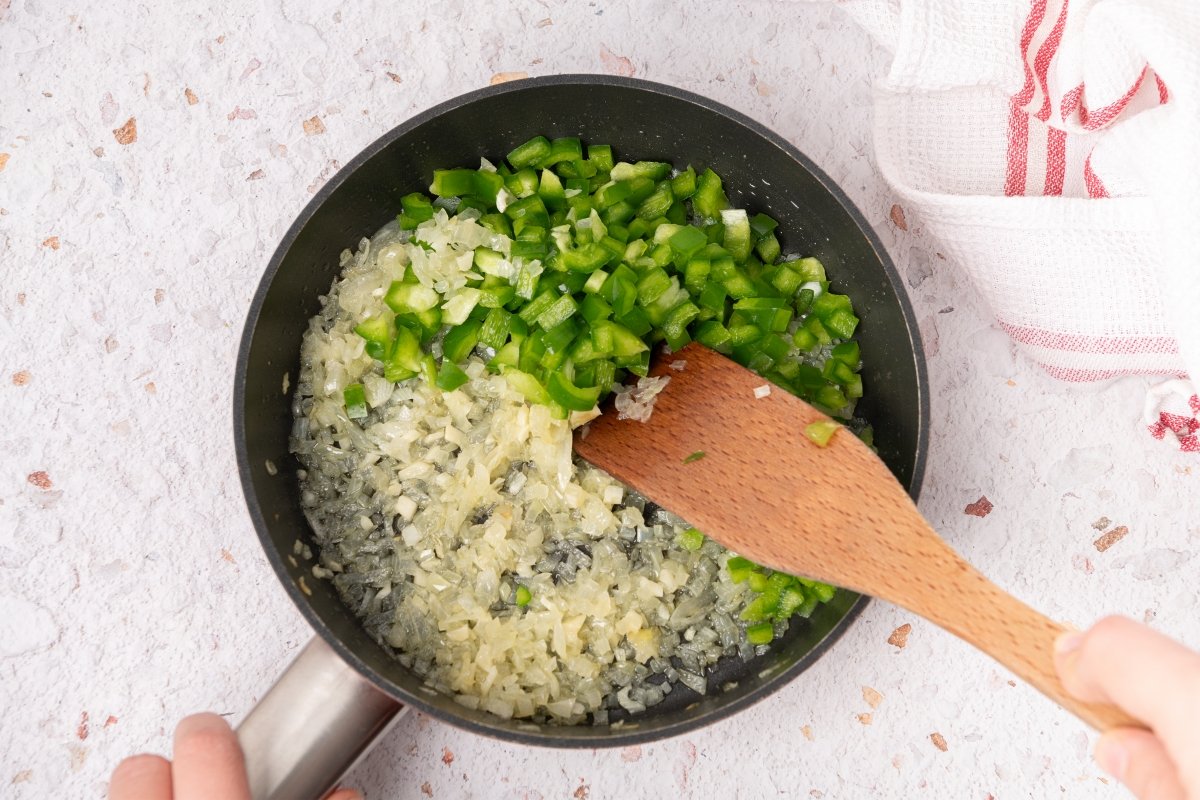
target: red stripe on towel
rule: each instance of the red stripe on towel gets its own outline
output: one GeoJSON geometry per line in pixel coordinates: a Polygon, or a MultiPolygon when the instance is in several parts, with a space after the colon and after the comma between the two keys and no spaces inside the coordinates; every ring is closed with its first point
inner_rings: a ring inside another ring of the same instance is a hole
{"type": "Polygon", "coordinates": [[[1169,94],[1167,86],[1157,74],[1154,74],[1158,92],[1160,105],[1168,102],[1169,98],[1169,94]]]}
{"type": "Polygon", "coordinates": [[[1043,97],[1042,105],[1036,115],[1039,120],[1046,121],[1050,118],[1051,104],[1047,84],[1047,77],[1050,65],[1057,54],[1067,16],[1069,0],[1063,0],[1059,15],[1053,28],[1036,55],[1034,64],[1038,81],[1043,97]]]}
{"type": "Polygon", "coordinates": [[[999,320],[1000,327],[1012,338],[1021,343],[1067,352],[1099,354],[1126,355],[1150,353],[1157,354],[1178,354],[1178,343],[1174,338],[1162,336],[1098,336],[1068,333],[1012,324],[999,320]]]}
{"type": "Polygon", "coordinates": [[[1010,101],[1006,171],[1004,190],[1006,196],[1024,195],[1028,153],[1028,117],[1023,107],[1031,100],[1035,88],[1034,77],[1027,56],[1033,37],[1046,14],[1047,0],[1034,0],[1029,14],[1022,29],[1019,45],[1020,54],[1025,71],[1025,80],[1022,90],[1010,101]]]}
{"type": "Polygon", "coordinates": [[[1097,199],[1108,198],[1109,194],[1103,182],[1097,174],[1093,171],[1090,160],[1091,156],[1090,152],[1084,163],[1084,181],[1090,198],[1097,199]]]}
{"type": "Polygon", "coordinates": [[[1066,132],[1051,127],[1048,131],[1045,185],[1044,189],[1044,196],[1061,196],[1063,189],[1066,165],[1066,132]]]}

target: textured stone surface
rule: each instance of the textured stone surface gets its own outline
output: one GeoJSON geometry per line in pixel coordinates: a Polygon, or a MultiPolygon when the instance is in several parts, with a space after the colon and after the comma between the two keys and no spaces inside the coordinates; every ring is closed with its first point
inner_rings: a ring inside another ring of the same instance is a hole
{"type": "MultiPolygon", "coordinates": [[[[508,73],[608,72],[661,80],[712,96],[764,122],[797,144],[841,183],[878,231],[905,277],[928,343],[934,422],[923,510],[948,539],[999,583],[1058,617],[1082,624],[1105,612],[1122,611],[1200,645],[1200,610],[1192,578],[1200,549],[1200,463],[1152,441],[1137,425],[1145,380],[1083,391],[1052,382],[1015,354],[955,265],[940,258],[914,213],[905,214],[874,172],[869,146],[870,82],[888,58],[833,7],[790,3],[518,2],[510,7],[458,0],[370,13],[336,2],[85,4],[50,0],[0,0],[0,407],[7,422],[0,436],[0,796],[102,798],[108,773],[121,755],[168,748],[170,729],[183,714],[208,707],[239,720],[309,635],[261,556],[238,486],[229,423],[233,359],[244,313],[266,259],[293,216],[339,165],[410,114],[508,73]],[[1093,523],[1103,516],[1128,530],[1101,553],[1093,523]],[[963,513],[983,495],[994,505],[985,518],[963,513]]],[[[806,675],[748,712],[687,737],[615,751],[560,752],[499,744],[413,714],[348,778],[373,798],[881,797],[1118,797],[1088,759],[1092,734],[986,659],[911,615],[879,603],[806,675]]]]}

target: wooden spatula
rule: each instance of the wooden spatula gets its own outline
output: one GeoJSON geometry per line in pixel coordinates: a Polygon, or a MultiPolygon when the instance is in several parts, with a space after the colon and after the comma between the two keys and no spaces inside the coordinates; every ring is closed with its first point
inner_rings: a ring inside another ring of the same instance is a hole
{"type": "Polygon", "coordinates": [[[658,362],[652,374],[671,377],[646,423],[620,419],[608,412],[575,434],[576,453],[680,516],[729,549],[770,568],[817,579],[892,602],[922,616],[987,653],[1056,702],[1101,731],[1120,726],[1145,726],[1115,707],[1081,702],[1068,695],[1054,672],[1052,644],[1064,628],[1003,591],[956,554],[929,525],[883,462],[849,430],[839,430],[825,448],[818,447],[802,432],[808,423],[829,418],[811,406],[777,387],[759,400],[754,391],[768,382],[712,350],[694,344],[658,362]],[[681,372],[667,367],[678,360],[686,362],[681,372]]]}

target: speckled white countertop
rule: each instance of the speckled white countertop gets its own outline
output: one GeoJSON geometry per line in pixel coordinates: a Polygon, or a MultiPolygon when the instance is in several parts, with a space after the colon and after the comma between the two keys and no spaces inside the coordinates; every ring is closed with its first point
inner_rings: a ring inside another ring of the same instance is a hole
{"type": "MultiPolygon", "coordinates": [[[[297,2],[92,4],[60,0],[0,0],[0,473],[0,798],[102,797],[108,773],[123,754],[165,748],[178,717],[206,707],[239,719],[310,635],[261,554],[237,484],[229,415],[234,355],[246,308],[268,256],[297,211],[342,163],[409,115],[507,73],[610,72],[673,83],[741,109],[796,143],[843,186],[878,231],[904,276],[926,336],[934,422],[922,510],[953,544],[999,583],[1053,615],[1080,624],[1119,610],[1200,645],[1200,610],[1194,577],[1200,558],[1200,462],[1152,440],[1138,424],[1145,379],[1082,390],[1053,382],[1013,351],[955,265],[939,257],[912,213],[906,222],[874,170],[869,142],[870,83],[888,57],[834,7],[783,2],[520,2],[511,5],[451,0],[422,5],[297,2]],[[994,505],[985,517],[963,512],[983,496],[994,505]]],[[[1090,732],[985,658],[909,614],[876,602],[817,665],[765,703],[690,736],[617,751],[562,752],[496,743],[414,714],[406,717],[348,780],[372,798],[894,797],[971,798],[1121,798],[1089,762],[1090,732]]]]}

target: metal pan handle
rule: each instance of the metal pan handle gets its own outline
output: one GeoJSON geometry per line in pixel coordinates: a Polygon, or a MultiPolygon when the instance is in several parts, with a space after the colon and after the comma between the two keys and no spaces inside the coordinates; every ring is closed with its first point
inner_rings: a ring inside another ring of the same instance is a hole
{"type": "Polygon", "coordinates": [[[380,736],[407,711],[407,707],[380,691],[344,662],[319,636],[312,639],[236,729],[243,751],[253,800],[319,800],[367,753],[380,736]]]}

